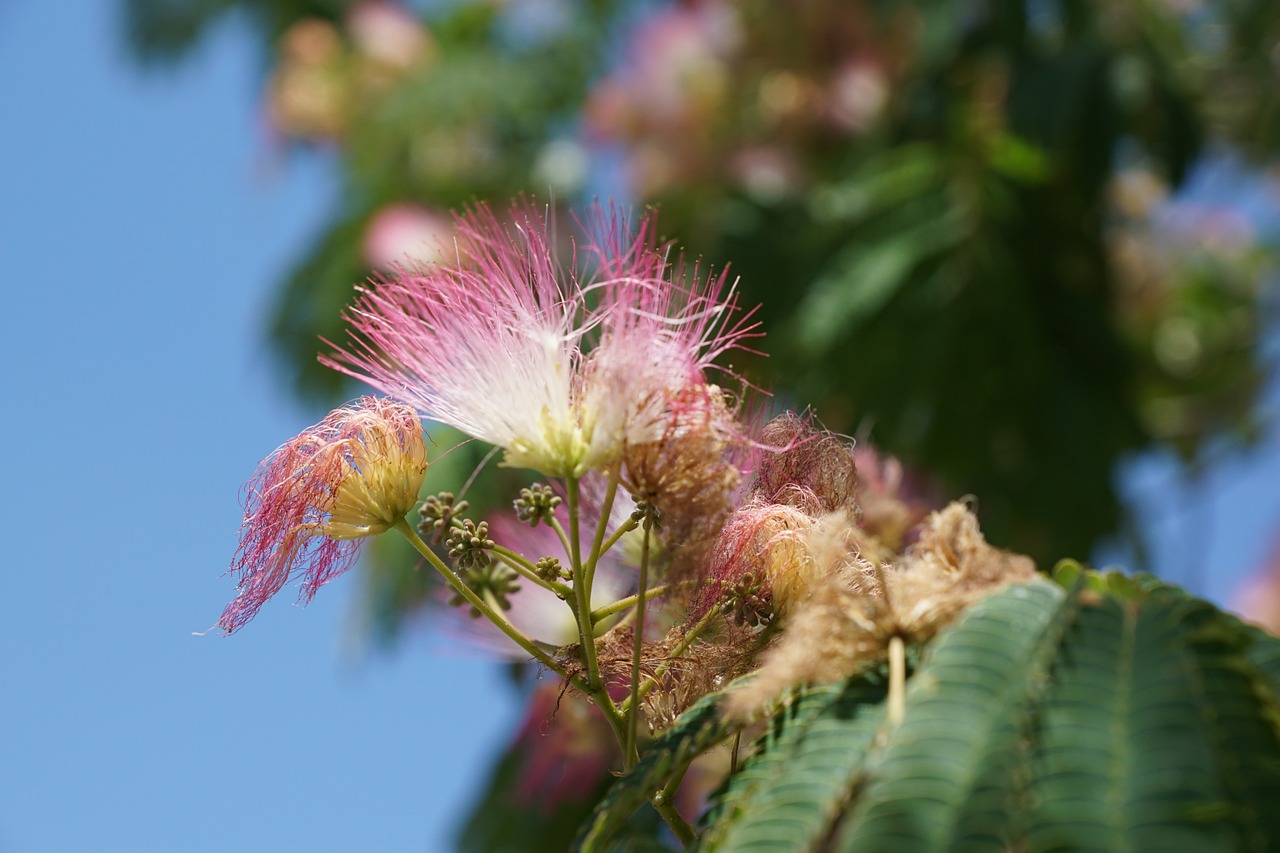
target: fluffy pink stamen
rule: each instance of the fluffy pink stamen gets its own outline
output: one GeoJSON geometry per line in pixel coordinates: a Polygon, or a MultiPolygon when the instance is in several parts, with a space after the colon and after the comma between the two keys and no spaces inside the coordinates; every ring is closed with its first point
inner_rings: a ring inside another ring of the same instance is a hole
{"type": "Polygon", "coordinates": [[[508,463],[536,468],[548,474],[577,476],[612,462],[625,442],[641,440],[656,429],[645,406],[690,384],[700,384],[716,358],[759,334],[751,312],[742,312],[724,274],[703,280],[696,266],[689,272],[654,241],[652,216],[631,231],[618,212],[595,205],[578,223],[584,235],[581,252],[575,245],[567,265],[557,259],[554,223],[531,207],[516,207],[505,225],[484,205],[457,218],[456,259],[419,269],[400,271],[363,289],[346,315],[352,327],[350,343],[322,361],[420,409],[424,414],[505,449],[508,463]]]}

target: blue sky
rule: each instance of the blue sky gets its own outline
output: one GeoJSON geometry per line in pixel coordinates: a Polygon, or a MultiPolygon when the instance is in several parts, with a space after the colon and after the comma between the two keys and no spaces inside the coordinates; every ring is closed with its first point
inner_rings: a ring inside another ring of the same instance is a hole
{"type": "MultiPolygon", "coordinates": [[[[3,440],[7,453],[3,510],[11,526],[0,573],[0,851],[447,850],[453,826],[520,714],[497,668],[442,635],[414,632],[395,655],[366,655],[361,648],[354,573],[336,581],[303,610],[283,596],[233,639],[191,634],[212,625],[234,588],[223,574],[236,544],[239,488],[261,456],[323,414],[298,407],[279,383],[261,338],[273,283],[308,241],[334,199],[334,183],[323,157],[275,159],[257,120],[258,62],[245,32],[230,24],[173,73],[142,73],[126,62],[114,2],[0,2],[0,271],[5,295],[3,440]]],[[[1164,540],[1155,557],[1175,577],[1221,600],[1241,572],[1262,560],[1280,519],[1280,454],[1273,431],[1258,456],[1230,459],[1198,484],[1184,486],[1159,457],[1135,461],[1125,485],[1164,540]]]]}
{"type": "Polygon", "coordinates": [[[409,637],[399,655],[370,657],[359,652],[355,573],[339,579],[302,610],[284,594],[234,638],[191,636],[213,624],[234,590],[224,573],[237,542],[239,488],[261,457],[323,413],[298,408],[278,382],[262,343],[263,311],[274,281],[306,244],[334,197],[333,181],[322,158],[274,163],[255,115],[258,66],[246,33],[230,25],[173,74],[139,72],[126,61],[113,2],[0,3],[0,265],[5,297],[5,515],[10,522],[0,601],[0,851],[441,850],[518,714],[500,673],[489,662],[422,633],[409,637]]]}

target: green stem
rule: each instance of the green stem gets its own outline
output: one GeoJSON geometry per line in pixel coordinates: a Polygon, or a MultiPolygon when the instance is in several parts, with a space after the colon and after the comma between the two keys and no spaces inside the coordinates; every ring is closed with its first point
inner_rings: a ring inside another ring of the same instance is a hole
{"type": "Polygon", "coordinates": [[[579,479],[568,477],[566,481],[566,502],[569,524],[568,538],[569,546],[567,550],[571,564],[574,598],[574,615],[578,623],[582,655],[588,683],[593,692],[602,688],[595,651],[594,639],[590,617],[589,583],[581,561],[579,526],[579,479]]]}
{"type": "Polygon", "coordinates": [[[628,518],[605,540],[600,550],[600,556],[606,553],[625,535],[638,527],[638,522],[632,518],[628,518]]]}
{"type": "Polygon", "coordinates": [[[510,565],[514,568],[521,566],[536,577],[536,567],[534,563],[521,555],[503,546],[495,544],[490,550],[494,553],[500,556],[510,565]]]}
{"type": "Polygon", "coordinates": [[[393,525],[450,585],[463,598],[540,664],[581,687],[581,679],[571,679],[564,668],[533,641],[522,633],[458,578],[426,544],[403,517],[393,525]]]}
{"type": "Polygon", "coordinates": [[[570,554],[573,550],[568,535],[558,520],[553,515],[549,514],[546,518],[546,523],[555,531],[561,542],[566,554],[570,554]]]}
{"type": "Polygon", "coordinates": [[[647,589],[651,523],[651,511],[646,508],[643,524],[643,535],[635,613],[636,617],[633,629],[633,654],[628,712],[625,718],[627,723],[627,740],[624,750],[624,770],[629,770],[638,760],[637,734],[640,709],[638,698],[640,689],[640,680],[643,655],[644,627],[644,615],[647,589]]]}
{"type": "MultiPolygon", "coordinates": [[[[597,623],[606,618],[634,606],[639,598],[639,594],[634,594],[592,611],[592,621],[597,623]]],[[[664,594],[668,591],[668,585],[662,584],[649,589],[644,597],[650,600],[664,594]]]]}
{"type": "MultiPolygon", "coordinates": [[[[492,591],[486,590],[483,597],[485,601],[493,612],[504,623],[511,626],[514,630],[518,630],[510,622],[505,616],[505,612],[492,591]]],[[[558,647],[548,643],[534,639],[532,641],[537,647],[549,652],[554,652],[558,651],[558,647]]]]}
{"type": "Polygon", "coordinates": [[[887,720],[890,727],[896,727],[901,721],[905,712],[905,645],[903,639],[895,634],[889,641],[889,688],[887,700],[887,720]]]}
{"type": "Polygon", "coordinates": [[[620,746],[625,743],[625,727],[617,706],[609,695],[600,674],[595,645],[594,627],[591,622],[590,593],[589,577],[583,568],[579,544],[579,480],[568,476],[565,480],[566,492],[566,506],[569,520],[568,549],[573,575],[573,597],[568,600],[578,625],[582,660],[585,671],[586,693],[594,700],[609,723],[620,746]]]}
{"type": "Polygon", "coordinates": [[[650,801],[683,845],[687,847],[696,840],[696,834],[692,828],[679,813],[675,805],[677,792],[691,765],[692,758],[682,764],[670,777],[665,785],[650,801]]]}
{"type": "Polygon", "coordinates": [[[594,633],[597,638],[604,636],[612,631],[618,630],[624,628],[629,625],[634,621],[636,614],[634,607],[615,622],[607,627],[602,623],[596,623],[594,633]]]}
{"type": "MultiPolygon", "coordinates": [[[[721,608],[715,607],[710,610],[696,623],[667,656],[667,661],[655,669],[654,675],[641,688],[639,692],[639,698],[643,699],[654,686],[659,683],[675,662],[713,622],[715,618],[721,615],[721,608]]],[[[631,697],[623,705],[621,710],[624,715],[630,712],[631,697]]]]}
{"type": "Polygon", "coordinates": [[[600,514],[597,523],[591,551],[588,557],[586,565],[587,591],[587,599],[589,603],[596,566],[603,551],[603,545],[618,487],[619,475],[616,470],[609,475],[606,494],[600,510],[600,514]]]}
{"type": "Polygon", "coordinates": [[[668,781],[661,791],[661,795],[663,799],[669,802],[674,802],[676,794],[692,763],[692,758],[687,762],[683,763],[676,772],[672,774],[668,781]]]}
{"type": "Polygon", "coordinates": [[[696,834],[691,826],[681,816],[673,803],[661,795],[657,795],[651,801],[654,807],[676,836],[682,845],[687,848],[696,841],[696,834]]]}

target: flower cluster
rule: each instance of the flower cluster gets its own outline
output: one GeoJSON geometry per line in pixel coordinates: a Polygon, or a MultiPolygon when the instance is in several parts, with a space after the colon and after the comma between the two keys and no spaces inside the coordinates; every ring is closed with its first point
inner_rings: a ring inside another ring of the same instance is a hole
{"type": "Polygon", "coordinates": [[[882,123],[889,105],[894,62],[889,55],[900,38],[886,32],[860,3],[827,3],[798,15],[718,0],[662,5],[629,29],[621,61],[590,88],[584,107],[584,125],[588,141],[619,150],[630,189],[643,199],[677,197],[688,185],[732,187],[765,204],[793,196],[813,182],[810,170],[820,164],[820,152],[834,141],[871,135],[882,123]],[[795,43],[810,46],[800,57],[791,47],[795,43]]]}
{"type": "MultiPolygon", "coordinates": [[[[293,577],[301,576],[302,599],[349,566],[359,540],[396,528],[449,587],[443,599],[476,619],[471,634],[501,653],[536,662],[560,680],[537,691],[533,721],[546,715],[545,701],[581,718],[544,741],[521,736],[519,792],[545,789],[550,801],[586,796],[618,754],[625,770],[639,762],[643,737],[670,725],[698,699],[756,668],[759,677],[728,695],[728,711],[746,718],[798,682],[841,678],[890,655],[893,696],[901,697],[903,643],[925,641],[966,606],[1004,583],[1031,576],[1031,563],[987,546],[971,513],[958,504],[927,519],[898,465],[818,427],[814,418],[787,413],[771,420],[711,379],[718,358],[758,335],[751,311],[741,311],[726,277],[688,268],[655,238],[651,216],[632,230],[617,212],[596,206],[579,222],[579,237],[562,247],[553,222],[524,205],[503,218],[481,206],[456,220],[453,258],[397,268],[362,289],[348,313],[351,339],[322,360],[391,396],[364,398],[331,414],[269,456],[248,488],[240,548],[233,566],[241,589],[218,623],[229,634],[242,626],[293,577]],[[427,462],[420,414],[501,448],[506,465],[533,469],[550,480],[521,489],[510,513],[482,520],[469,517],[470,503],[447,491],[421,501],[417,530],[404,520],[419,502],[427,462]],[[561,706],[559,690],[575,690],[561,706]]],[[[687,826],[665,794],[653,802],[673,830],[687,836],[687,826]]]]}

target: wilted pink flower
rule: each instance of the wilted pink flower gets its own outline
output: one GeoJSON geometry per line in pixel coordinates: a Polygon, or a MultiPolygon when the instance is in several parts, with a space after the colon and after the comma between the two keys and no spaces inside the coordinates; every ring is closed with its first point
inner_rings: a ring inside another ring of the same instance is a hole
{"type": "Polygon", "coordinates": [[[754,498],[735,511],[721,530],[710,554],[707,583],[695,594],[692,613],[699,616],[725,599],[735,587],[745,581],[759,584],[763,594],[770,598],[776,611],[781,613],[791,610],[808,595],[813,585],[814,569],[804,542],[804,534],[814,526],[816,519],[799,509],[754,498]]]}
{"type": "Polygon", "coordinates": [[[759,442],[762,447],[755,469],[756,476],[752,488],[753,494],[768,503],[787,504],[814,516],[836,511],[851,503],[859,485],[853,444],[820,428],[812,418],[788,412],[766,423],[759,432],[759,442]]]}
{"type": "Polygon", "coordinates": [[[934,511],[944,505],[940,488],[917,472],[905,468],[897,458],[880,453],[870,442],[859,442],[854,454],[858,476],[858,502],[862,511],[861,527],[895,550],[911,543],[914,539],[913,530],[934,511]]]}
{"type": "Polygon", "coordinates": [[[632,232],[615,212],[595,206],[581,224],[585,239],[566,266],[555,256],[553,223],[530,208],[515,208],[511,224],[503,224],[483,205],[456,221],[457,258],[428,268],[401,271],[364,289],[346,316],[353,327],[349,347],[321,360],[421,410],[425,415],[505,449],[505,464],[531,468],[549,475],[578,477],[616,462],[623,447],[659,438],[666,403],[690,386],[703,385],[714,358],[757,334],[750,312],[739,314],[734,287],[726,287],[726,274],[701,279],[698,268],[687,271],[654,241],[652,216],[632,232]]]}
{"type": "Polygon", "coordinates": [[[411,408],[382,398],[367,397],[330,413],[324,420],[282,445],[261,463],[253,479],[246,485],[240,545],[231,569],[238,577],[238,594],[221,616],[217,626],[229,634],[239,629],[294,576],[302,573],[300,600],[309,601],[318,588],[348,568],[357,550],[355,540],[385,532],[415,505],[428,462],[420,422],[411,408]]]}

